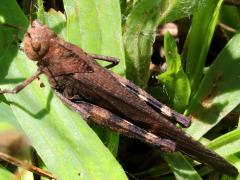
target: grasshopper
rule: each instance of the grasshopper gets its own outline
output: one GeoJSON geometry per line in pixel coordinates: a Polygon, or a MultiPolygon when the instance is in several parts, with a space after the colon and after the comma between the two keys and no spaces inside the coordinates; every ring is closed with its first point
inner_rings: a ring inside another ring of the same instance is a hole
{"type": "Polygon", "coordinates": [[[30,59],[37,62],[38,70],[33,76],[11,90],[6,89],[0,91],[0,94],[9,93],[16,94],[42,74],[46,75],[52,88],[63,102],[76,111],[86,120],[91,120],[99,124],[112,130],[127,136],[139,139],[145,142],[158,147],[163,151],[168,153],[176,151],[179,151],[202,163],[206,164],[219,171],[235,177],[238,173],[237,169],[217,154],[207,148],[184,133],[181,129],[176,127],[172,119],[184,127],[189,127],[191,123],[189,119],[171,109],[158,101],[142,89],[126,79],[108,70],[111,67],[118,64],[118,60],[114,58],[105,56],[86,53],[80,48],[59,38],[55,33],[46,26],[42,25],[38,20],[34,20],[31,26],[25,34],[23,42],[23,50],[30,59]],[[97,63],[95,59],[109,61],[111,64],[104,68],[97,63]]]}

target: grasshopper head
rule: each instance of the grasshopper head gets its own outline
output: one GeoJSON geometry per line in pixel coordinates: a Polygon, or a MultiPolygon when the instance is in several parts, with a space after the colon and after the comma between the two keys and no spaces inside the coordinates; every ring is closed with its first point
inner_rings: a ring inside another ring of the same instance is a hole
{"type": "Polygon", "coordinates": [[[55,35],[48,27],[41,24],[38,20],[34,20],[32,23],[32,27],[30,27],[26,33],[23,41],[24,51],[28,57],[32,60],[38,61],[39,60],[48,52],[51,38],[54,38],[55,36],[55,35]]]}

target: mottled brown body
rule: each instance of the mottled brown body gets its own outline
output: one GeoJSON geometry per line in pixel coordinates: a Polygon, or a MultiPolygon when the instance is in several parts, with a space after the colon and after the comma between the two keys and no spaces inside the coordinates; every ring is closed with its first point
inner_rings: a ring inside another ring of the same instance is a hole
{"type": "Polygon", "coordinates": [[[239,174],[235,167],[231,165],[221,157],[212,151],[206,148],[197,141],[195,141],[172,123],[166,117],[177,116],[176,120],[186,126],[191,125],[187,119],[166,107],[145,92],[129,81],[114,74],[97,64],[94,59],[80,48],[57,37],[49,28],[41,25],[38,21],[34,21],[31,27],[26,34],[24,40],[24,51],[31,60],[36,60],[40,71],[47,75],[52,88],[59,92],[58,95],[63,101],[75,110],[79,112],[88,119],[89,118],[100,124],[123,134],[140,139],[149,143],[160,147],[163,151],[170,152],[178,150],[201,162],[209,165],[218,170],[231,175],[239,174]],[[164,115],[157,112],[161,111],[164,115]]]}

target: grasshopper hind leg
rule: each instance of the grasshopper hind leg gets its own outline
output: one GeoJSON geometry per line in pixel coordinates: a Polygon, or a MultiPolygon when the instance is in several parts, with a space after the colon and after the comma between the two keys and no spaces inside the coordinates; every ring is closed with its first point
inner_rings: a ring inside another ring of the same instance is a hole
{"type": "Polygon", "coordinates": [[[148,143],[155,146],[159,147],[162,151],[167,152],[174,152],[176,147],[176,144],[172,141],[168,139],[165,139],[161,138],[154,134],[145,130],[118,116],[107,110],[93,104],[82,101],[77,102],[73,102],[65,97],[60,93],[56,91],[55,90],[56,95],[67,105],[72,109],[81,115],[85,120],[89,121],[89,120],[93,121],[98,124],[114,131],[129,137],[135,138],[148,143]]]}

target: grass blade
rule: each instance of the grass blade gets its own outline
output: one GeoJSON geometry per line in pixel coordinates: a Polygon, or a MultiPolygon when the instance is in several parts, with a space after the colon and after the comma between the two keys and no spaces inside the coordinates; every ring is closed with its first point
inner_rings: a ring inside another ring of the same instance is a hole
{"type": "Polygon", "coordinates": [[[238,34],[232,38],[215,60],[214,62],[210,67],[202,82],[201,83],[198,91],[191,101],[188,112],[189,113],[193,123],[192,123],[191,127],[186,130],[187,132],[197,139],[201,137],[213,127],[226,115],[234,109],[240,103],[240,99],[235,97],[240,97],[240,84],[238,83],[240,75],[240,70],[239,72],[240,64],[240,55],[238,42],[240,41],[240,35],[238,34]]]}
{"type": "Polygon", "coordinates": [[[0,179],[7,180],[5,179],[10,179],[17,178],[17,177],[13,175],[10,171],[8,171],[3,167],[0,165],[0,179]]]}
{"type": "Polygon", "coordinates": [[[188,43],[186,48],[184,53],[183,51],[183,59],[186,60],[186,72],[190,81],[192,93],[194,94],[198,87],[203,74],[203,70],[210,45],[217,22],[220,9],[223,0],[214,0],[210,1],[199,1],[199,9],[195,13],[193,17],[191,29],[186,42],[188,43]]]}
{"type": "Polygon", "coordinates": [[[164,160],[166,160],[169,166],[173,172],[175,176],[175,178],[179,180],[182,179],[189,179],[200,180],[202,179],[198,173],[197,173],[193,167],[184,157],[181,153],[174,153],[172,154],[164,155],[164,160]]]}
{"type": "Polygon", "coordinates": [[[130,14],[128,15],[124,31],[124,41],[126,61],[126,77],[136,84],[142,87],[146,87],[147,82],[149,77],[149,67],[152,48],[152,44],[154,40],[155,32],[156,28],[161,24],[176,20],[190,15],[196,7],[198,1],[186,0],[176,0],[172,1],[164,0],[158,0],[152,1],[146,0],[142,0],[137,3],[132,9],[130,14]]]}
{"type": "Polygon", "coordinates": [[[91,0],[86,1],[84,0],[64,0],[64,5],[67,16],[67,37],[69,41],[83,48],[86,52],[105,55],[115,57],[121,59],[120,63],[117,67],[113,68],[114,71],[123,75],[125,71],[124,58],[123,44],[122,40],[121,23],[121,14],[119,1],[115,0],[109,1],[101,0],[97,1],[91,0]]]}

